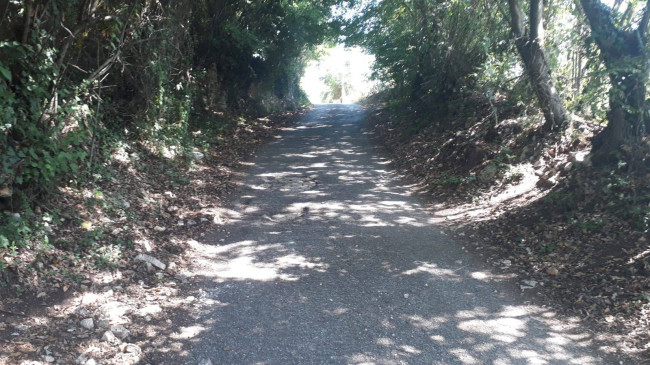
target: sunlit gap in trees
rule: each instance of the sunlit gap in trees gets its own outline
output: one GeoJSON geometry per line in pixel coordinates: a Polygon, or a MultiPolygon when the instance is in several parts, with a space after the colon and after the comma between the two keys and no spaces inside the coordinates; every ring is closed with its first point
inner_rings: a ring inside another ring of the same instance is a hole
{"type": "Polygon", "coordinates": [[[370,94],[376,87],[376,82],[370,79],[372,65],[375,57],[366,53],[361,48],[355,47],[350,48],[341,45],[331,48],[322,47],[318,50],[321,56],[308,64],[301,82],[301,87],[306,93],[311,103],[317,104],[328,103],[353,103],[370,94]]]}

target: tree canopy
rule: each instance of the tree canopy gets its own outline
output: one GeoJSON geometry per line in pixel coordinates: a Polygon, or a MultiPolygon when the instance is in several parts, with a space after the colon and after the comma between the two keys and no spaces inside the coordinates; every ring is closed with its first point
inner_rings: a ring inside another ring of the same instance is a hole
{"type": "Polygon", "coordinates": [[[90,166],[95,155],[95,145],[109,135],[118,138],[147,138],[166,131],[176,139],[198,123],[218,128],[219,121],[209,120],[209,113],[227,110],[271,110],[297,105],[307,101],[298,86],[302,70],[314,47],[335,36],[338,30],[330,15],[334,0],[324,1],[228,1],[222,0],[182,1],[25,0],[0,2],[3,15],[0,25],[0,115],[1,122],[0,147],[3,163],[0,184],[7,191],[34,188],[37,195],[84,165],[90,166]]]}
{"type": "MultiPolygon", "coordinates": [[[[432,123],[447,129],[445,115],[457,114],[461,107],[478,99],[488,102],[497,118],[500,108],[525,113],[540,111],[546,120],[541,129],[542,134],[556,138],[573,122],[585,120],[608,125],[593,141],[594,162],[627,166],[630,170],[645,171],[648,164],[646,145],[649,121],[646,94],[648,86],[647,30],[650,17],[650,1],[614,1],[611,7],[599,1],[382,0],[326,1],[294,0],[109,1],[105,0],[0,0],[0,119],[1,191],[5,200],[18,191],[29,201],[72,177],[91,176],[103,145],[125,141],[183,140],[200,127],[220,131],[234,123],[217,117],[225,111],[236,113],[287,109],[308,102],[298,85],[307,61],[315,56],[316,45],[343,40],[346,44],[360,46],[375,56],[374,77],[382,83],[387,100],[416,114],[410,126],[415,132],[432,123]]],[[[328,79],[334,101],[347,91],[342,80],[328,79]]]]}
{"type": "Polygon", "coordinates": [[[636,148],[647,133],[648,121],[645,98],[648,82],[647,32],[650,3],[643,1],[614,1],[611,7],[599,1],[492,1],[470,0],[429,1],[423,0],[381,0],[377,1],[350,1],[345,4],[359,14],[346,22],[346,43],[364,47],[376,56],[375,77],[383,81],[394,99],[420,104],[420,109],[444,113],[453,100],[461,100],[474,92],[493,98],[499,93],[514,101],[519,100],[527,104],[535,100],[546,119],[543,129],[557,133],[567,127],[566,120],[572,115],[597,121],[608,119],[608,126],[594,142],[595,161],[633,160],[641,162],[644,158],[636,148]]]}

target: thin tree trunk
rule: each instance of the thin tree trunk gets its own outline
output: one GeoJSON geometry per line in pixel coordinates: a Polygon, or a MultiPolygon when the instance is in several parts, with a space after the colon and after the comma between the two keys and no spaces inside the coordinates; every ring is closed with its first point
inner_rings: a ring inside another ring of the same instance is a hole
{"type": "Polygon", "coordinates": [[[34,5],[32,0],[25,0],[24,4],[23,25],[21,40],[21,43],[26,44],[29,40],[30,35],[33,21],[34,13],[34,5]]]}
{"type": "Polygon", "coordinates": [[[543,47],[542,4],[542,0],[531,0],[530,26],[531,32],[527,35],[524,25],[523,14],[519,0],[508,0],[511,18],[511,26],[512,32],[515,37],[515,44],[524,64],[529,79],[545,118],[544,131],[551,132],[561,130],[567,122],[567,113],[554,85],[553,80],[543,47]]]}

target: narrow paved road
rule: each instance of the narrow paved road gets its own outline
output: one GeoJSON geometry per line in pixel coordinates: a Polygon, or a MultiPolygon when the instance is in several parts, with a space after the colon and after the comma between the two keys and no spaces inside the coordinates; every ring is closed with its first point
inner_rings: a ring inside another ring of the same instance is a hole
{"type": "Polygon", "coordinates": [[[205,291],[216,303],[210,313],[202,318],[203,331],[194,340],[190,357],[193,364],[546,364],[579,364],[604,363],[587,344],[589,336],[552,318],[552,314],[541,308],[521,304],[518,294],[499,284],[499,278],[482,269],[475,259],[442,234],[418,201],[389,170],[385,161],[376,156],[360,123],[363,113],[360,107],[352,105],[317,106],[301,123],[285,132],[263,150],[242,181],[241,197],[232,206],[242,217],[229,221],[231,236],[221,242],[218,236],[205,254],[212,262],[204,273],[210,283],[205,291]]]}

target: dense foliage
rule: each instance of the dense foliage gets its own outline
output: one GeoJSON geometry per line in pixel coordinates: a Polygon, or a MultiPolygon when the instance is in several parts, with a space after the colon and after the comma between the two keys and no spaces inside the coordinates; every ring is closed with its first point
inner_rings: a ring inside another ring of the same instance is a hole
{"type": "MultiPolygon", "coordinates": [[[[0,203],[2,210],[25,211],[31,203],[62,183],[77,182],[93,175],[104,160],[102,154],[126,141],[177,143],[181,149],[191,150],[189,131],[202,129],[219,132],[234,122],[217,117],[225,111],[256,112],[278,110],[307,102],[297,84],[303,68],[314,47],[336,33],[335,23],[330,22],[330,13],[334,0],[316,2],[300,0],[265,1],[225,0],[178,1],[164,0],[107,1],[103,0],[0,1],[0,138],[1,169],[0,174],[0,203]]],[[[14,235],[4,232],[0,247],[16,242],[14,235]]]]}
{"type": "Polygon", "coordinates": [[[412,108],[444,115],[449,112],[454,100],[472,100],[468,95],[479,94],[493,102],[501,95],[513,102],[528,105],[535,101],[548,120],[543,129],[560,133],[567,125],[564,120],[565,107],[571,115],[598,122],[607,119],[609,126],[594,142],[595,162],[643,161],[644,157],[638,148],[647,133],[647,118],[645,94],[648,84],[647,32],[650,3],[642,1],[613,1],[613,8],[598,1],[513,1],[456,0],[438,1],[414,0],[406,1],[382,0],[378,1],[349,1],[347,5],[361,15],[348,17],[346,42],[364,47],[376,56],[375,76],[388,86],[390,99],[406,101],[412,108]]]}
{"type": "MultiPolygon", "coordinates": [[[[650,1],[615,1],[611,8],[598,1],[379,0],[375,1],[244,0],[156,1],[56,0],[0,1],[0,151],[2,162],[0,174],[0,203],[2,210],[27,211],[31,202],[63,182],[72,184],[93,176],[108,149],[125,141],[174,143],[187,152],[191,152],[192,131],[209,130],[218,133],[237,121],[220,117],[223,111],[266,111],[287,108],[307,101],[297,83],[315,46],[343,34],[346,43],[363,47],[376,56],[375,77],[385,85],[389,101],[413,112],[409,127],[414,134],[432,123],[450,129],[447,116],[460,114],[466,104],[480,100],[492,107],[494,120],[505,113],[536,114],[536,104],[546,118],[543,133],[558,137],[567,127],[565,112],[576,126],[586,120],[608,125],[593,141],[595,162],[612,163],[636,173],[647,170],[647,117],[646,92],[648,81],[647,33],[650,1]],[[335,17],[331,16],[335,6],[343,4],[335,17]]],[[[340,100],[347,86],[328,78],[331,100],[340,100]]],[[[13,241],[5,235],[0,247],[13,241]]]]}
{"type": "Polygon", "coordinates": [[[475,83],[477,69],[487,61],[490,51],[502,48],[507,32],[494,18],[498,16],[498,5],[478,0],[436,2],[421,0],[413,1],[378,1],[360,5],[358,11],[361,15],[353,20],[348,27],[349,35],[346,42],[363,46],[376,56],[376,77],[392,88],[393,96],[427,104],[433,102],[441,106],[475,83]]]}

